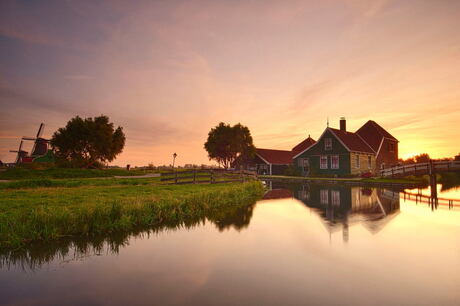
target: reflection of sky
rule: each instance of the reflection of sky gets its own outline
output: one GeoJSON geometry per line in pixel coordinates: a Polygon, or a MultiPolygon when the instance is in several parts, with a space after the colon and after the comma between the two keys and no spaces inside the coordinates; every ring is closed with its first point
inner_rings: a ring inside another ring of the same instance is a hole
{"type": "Polygon", "coordinates": [[[460,297],[457,285],[460,281],[460,247],[457,242],[460,235],[460,211],[440,210],[433,212],[427,207],[401,201],[401,212],[376,235],[360,224],[349,227],[349,243],[344,243],[340,232],[327,233],[318,214],[295,199],[261,201],[256,207],[249,227],[241,231],[231,230],[220,232],[211,223],[188,230],[168,231],[142,239],[131,239],[129,246],[122,248],[118,255],[96,256],[63,264],[56,263],[42,270],[26,274],[13,270],[0,272],[0,295],[5,302],[20,298],[23,303],[31,302],[52,304],[58,299],[70,302],[129,304],[229,304],[265,304],[269,305],[310,303],[315,304],[412,304],[441,305],[458,304],[460,297]]]}
{"type": "Polygon", "coordinates": [[[426,151],[436,158],[458,154],[456,141],[460,135],[456,125],[459,117],[460,75],[459,1],[398,1],[386,0],[364,1],[347,0],[327,1],[141,1],[58,1],[34,1],[6,0],[0,2],[0,98],[2,106],[0,117],[0,160],[11,161],[15,156],[7,151],[18,146],[18,137],[33,135],[41,121],[46,121],[45,138],[74,115],[93,116],[105,113],[116,123],[124,127],[128,138],[125,150],[115,163],[122,164],[171,163],[171,153],[178,152],[178,164],[208,162],[202,146],[209,129],[220,121],[243,123],[250,128],[257,146],[289,149],[310,134],[316,139],[322,133],[328,116],[332,126],[337,126],[339,116],[347,116],[349,130],[356,130],[368,119],[375,119],[400,140],[400,155],[404,157],[426,151]]]}
{"type": "MultiPolygon", "coordinates": [[[[437,188],[438,197],[446,198],[451,199],[455,199],[460,201],[460,187],[455,187],[448,190],[441,191],[443,185],[439,184],[438,183],[437,188]]],[[[431,187],[426,187],[428,188],[408,190],[412,193],[417,193],[420,191],[421,194],[430,196],[431,194],[431,187]]]]}

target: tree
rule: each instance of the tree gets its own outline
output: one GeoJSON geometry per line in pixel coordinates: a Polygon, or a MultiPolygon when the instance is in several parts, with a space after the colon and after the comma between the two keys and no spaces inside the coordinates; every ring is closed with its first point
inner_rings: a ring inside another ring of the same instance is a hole
{"type": "Polygon", "coordinates": [[[77,116],[68,121],[66,127],[60,128],[54,133],[50,143],[57,157],[60,161],[69,162],[72,166],[85,167],[93,167],[98,164],[113,161],[118,154],[122,152],[125,142],[125,137],[122,127],[118,127],[114,130],[114,124],[110,122],[107,116],[102,115],[98,117],[81,119],[83,118],[77,116]]]}
{"type": "Polygon", "coordinates": [[[234,163],[236,159],[245,160],[253,157],[255,153],[255,148],[253,144],[253,140],[249,130],[247,127],[240,124],[239,123],[233,126],[222,122],[209,132],[207,141],[205,142],[204,147],[208,153],[208,157],[215,160],[226,169],[234,163]]]}

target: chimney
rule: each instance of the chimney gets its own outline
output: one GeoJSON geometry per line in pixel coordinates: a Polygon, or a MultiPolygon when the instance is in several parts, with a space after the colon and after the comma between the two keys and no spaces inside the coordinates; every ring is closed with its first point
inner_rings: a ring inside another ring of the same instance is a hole
{"type": "Polygon", "coordinates": [[[340,130],[346,132],[346,121],[345,117],[341,117],[340,120],[340,130]]]}

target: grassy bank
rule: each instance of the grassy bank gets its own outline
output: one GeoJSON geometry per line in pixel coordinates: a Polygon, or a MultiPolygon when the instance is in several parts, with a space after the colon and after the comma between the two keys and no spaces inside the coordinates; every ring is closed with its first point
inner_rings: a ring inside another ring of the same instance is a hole
{"type": "Polygon", "coordinates": [[[119,176],[132,176],[143,175],[154,171],[142,170],[128,170],[119,168],[107,169],[85,169],[63,168],[52,168],[37,170],[39,169],[30,169],[18,167],[10,168],[0,171],[0,180],[18,180],[49,179],[81,178],[97,178],[119,176]]]}
{"type": "Polygon", "coordinates": [[[190,185],[163,185],[148,179],[142,184],[133,185],[129,183],[139,180],[124,180],[108,179],[87,183],[80,182],[81,186],[60,186],[41,188],[4,188],[0,190],[0,248],[17,248],[35,241],[48,241],[66,237],[91,237],[132,230],[141,227],[153,227],[158,224],[186,224],[188,220],[197,220],[209,215],[217,215],[220,210],[229,207],[243,207],[255,202],[263,194],[263,186],[258,182],[250,182],[242,184],[190,185]]]}

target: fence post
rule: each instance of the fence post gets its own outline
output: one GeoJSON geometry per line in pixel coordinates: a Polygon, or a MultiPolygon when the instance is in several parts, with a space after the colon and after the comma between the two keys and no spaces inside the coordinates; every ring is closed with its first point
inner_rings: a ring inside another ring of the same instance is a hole
{"type": "Polygon", "coordinates": [[[240,172],[240,176],[241,182],[244,182],[244,175],[242,170],[238,171],[240,172]]]}
{"type": "Polygon", "coordinates": [[[196,169],[194,169],[193,174],[193,183],[196,184],[196,169]]]}
{"type": "Polygon", "coordinates": [[[177,172],[176,170],[174,174],[175,176],[175,183],[176,185],[178,181],[178,177],[177,172]]]}
{"type": "Polygon", "coordinates": [[[215,183],[214,182],[214,171],[212,170],[210,170],[211,176],[211,184],[215,183]]]}

